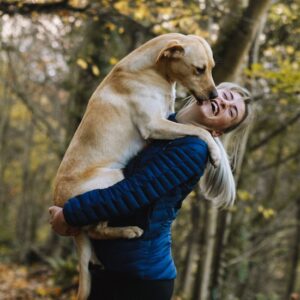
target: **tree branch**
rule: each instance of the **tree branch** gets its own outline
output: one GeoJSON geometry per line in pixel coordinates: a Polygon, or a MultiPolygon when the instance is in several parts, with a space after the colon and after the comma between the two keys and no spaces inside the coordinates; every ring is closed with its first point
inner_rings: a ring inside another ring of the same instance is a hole
{"type": "Polygon", "coordinates": [[[255,172],[261,172],[265,171],[274,167],[276,167],[289,161],[296,158],[300,155],[300,149],[299,147],[296,151],[289,155],[285,157],[280,159],[275,162],[265,165],[259,168],[256,168],[251,171],[255,172]]]}
{"type": "Polygon", "coordinates": [[[90,5],[83,7],[75,7],[71,5],[68,0],[64,0],[60,1],[40,3],[34,2],[29,2],[23,3],[19,1],[0,1],[0,10],[2,14],[6,14],[12,16],[18,14],[25,15],[30,15],[34,12],[39,13],[48,13],[46,14],[62,11],[83,12],[87,10],[90,6],[90,5]]]}
{"type": "Polygon", "coordinates": [[[22,91],[19,86],[16,75],[13,68],[11,58],[9,54],[9,52],[7,52],[8,60],[8,64],[9,70],[13,80],[12,80],[14,84],[13,86],[7,81],[3,79],[2,80],[5,84],[10,89],[12,93],[16,95],[20,101],[24,104],[33,115],[35,118],[32,119],[32,123],[33,121],[37,127],[38,128],[42,131],[43,131],[41,124],[46,128],[46,131],[49,136],[49,138],[51,138],[53,142],[52,147],[55,152],[59,155],[60,155],[62,151],[61,146],[61,142],[57,137],[57,130],[53,128],[46,118],[43,115],[40,110],[37,109],[36,105],[35,105],[28,99],[27,94],[22,91]],[[54,145],[58,145],[58,147],[54,147],[54,145]]]}
{"type": "Polygon", "coordinates": [[[300,112],[293,117],[282,125],[269,134],[264,138],[260,141],[252,146],[248,147],[250,152],[254,151],[262,146],[266,144],[272,139],[278,135],[283,132],[290,126],[296,122],[300,117],[300,112]]]}
{"type": "Polygon", "coordinates": [[[272,238],[273,240],[275,235],[283,231],[293,229],[298,225],[296,224],[289,224],[287,225],[283,225],[282,227],[276,228],[273,230],[263,235],[261,234],[262,237],[255,245],[250,248],[246,250],[238,256],[231,259],[226,263],[226,267],[229,267],[247,259],[248,259],[253,256],[258,252],[263,249],[270,245],[268,239],[272,238]]]}
{"type": "Polygon", "coordinates": [[[156,36],[152,31],[152,26],[145,26],[135,20],[130,16],[123,14],[117,10],[112,6],[108,8],[101,7],[101,3],[91,3],[83,7],[76,7],[71,5],[68,0],[64,0],[57,2],[38,3],[34,2],[30,3],[20,3],[20,1],[11,1],[9,2],[0,0],[0,15],[6,14],[12,16],[19,14],[23,16],[31,16],[32,13],[45,14],[49,14],[63,12],[80,13],[90,17],[94,17],[105,18],[108,20],[114,21],[113,18],[122,18],[126,21],[131,25],[144,33],[151,36],[156,36]]]}

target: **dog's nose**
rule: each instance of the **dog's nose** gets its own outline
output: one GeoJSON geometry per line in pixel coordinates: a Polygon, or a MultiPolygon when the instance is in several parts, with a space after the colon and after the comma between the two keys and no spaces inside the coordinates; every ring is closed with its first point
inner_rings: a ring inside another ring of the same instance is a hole
{"type": "Polygon", "coordinates": [[[218,97],[218,93],[215,87],[209,94],[209,99],[212,100],[218,97]]]}

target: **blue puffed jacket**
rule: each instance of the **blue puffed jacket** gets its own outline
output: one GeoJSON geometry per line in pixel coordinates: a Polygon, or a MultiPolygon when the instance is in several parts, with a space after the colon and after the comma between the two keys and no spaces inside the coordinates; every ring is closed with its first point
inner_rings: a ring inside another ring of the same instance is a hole
{"type": "MultiPolygon", "coordinates": [[[[109,226],[139,226],[145,231],[140,238],[128,240],[123,239],[111,240],[92,240],[96,254],[106,269],[113,272],[119,272],[136,278],[153,280],[172,279],[176,277],[176,270],[171,251],[171,224],[175,219],[183,201],[196,185],[204,171],[208,156],[207,144],[196,137],[184,137],[173,140],[157,140],[152,142],[130,161],[124,171],[125,179],[108,188],[100,190],[94,190],[75,197],[68,200],[64,206],[63,211],[67,223],[74,226],[80,226],[98,223],[100,221],[109,220],[109,226]]],[[[174,114],[169,119],[176,122],[174,114]]]]}

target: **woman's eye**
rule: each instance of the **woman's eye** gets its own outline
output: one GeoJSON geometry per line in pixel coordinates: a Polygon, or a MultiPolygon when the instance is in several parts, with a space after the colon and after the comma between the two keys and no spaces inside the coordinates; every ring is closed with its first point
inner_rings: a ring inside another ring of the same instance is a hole
{"type": "Polygon", "coordinates": [[[237,108],[232,108],[230,111],[230,116],[233,118],[237,118],[238,114],[238,112],[237,108]]]}
{"type": "Polygon", "coordinates": [[[205,73],[206,67],[207,66],[202,66],[204,67],[195,67],[196,71],[197,76],[198,75],[201,75],[205,73]]]}

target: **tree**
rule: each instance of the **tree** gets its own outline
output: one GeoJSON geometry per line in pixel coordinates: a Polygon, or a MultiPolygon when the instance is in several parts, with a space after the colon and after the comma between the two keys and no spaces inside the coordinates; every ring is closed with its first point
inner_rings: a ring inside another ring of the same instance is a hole
{"type": "MultiPolygon", "coordinates": [[[[296,14],[300,6],[295,0],[279,1],[204,0],[142,1],[105,0],[99,1],[40,1],[0,1],[1,27],[0,116],[0,182],[2,214],[0,224],[0,252],[24,259],[33,252],[43,260],[47,254],[54,258],[53,248],[69,255],[70,243],[49,235],[47,208],[51,202],[50,186],[64,151],[84,112],[87,101],[95,88],[117,61],[145,41],[159,34],[176,31],[201,35],[210,41],[213,47],[216,64],[214,75],[216,82],[234,79],[252,90],[257,108],[257,117],[245,151],[243,163],[237,171],[238,198],[234,207],[228,211],[211,212],[209,203],[205,202],[197,191],[186,200],[174,227],[174,254],[178,268],[176,295],[190,295],[194,298],[231,299],[285,299],[293,291],[297,291],[298,239],[298,220],[297,209],[300,147],[297,139],[299,120],[299,48],[297,35],[300,21],[296,14]],[[26,237],[23,245],[15,240],[16,232],[20,239],[26,237]],[[59,247],[53,247],[53,243],[61,243],[59,247]]],[[[69,259],[59,269],[69,270],[69,259]]],[[[179,88],[179,95],[184,98],[186,93],[179,88]]]]}

